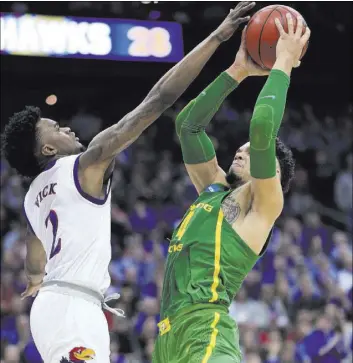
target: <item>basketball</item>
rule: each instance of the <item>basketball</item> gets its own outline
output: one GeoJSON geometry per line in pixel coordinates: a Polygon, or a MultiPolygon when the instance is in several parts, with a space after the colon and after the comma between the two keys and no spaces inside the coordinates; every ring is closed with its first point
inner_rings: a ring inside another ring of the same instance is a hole
{"type": "MultiPolygon", "coordinates": [[[[288,30],[286,14],[289,13],[293,16],[294,29],[296,29],[297,17],[302,15],[299,12],[290,7],[282,5],[272,5],[264,8],[255,13],[250,20],[246,30],[246,44],[247,50],[252,60],[265,69],[272,69],[273,66],[276,60],[276,47],[279,37],[279,33],[275,23],[275,19],[279,18],[286,33],[288,30]]],[[[308,42],[303,49],[301,57],[302,58],[307,50],[308,42]]],[[[304,34],[306,26],[304,20],[303,32],[304,34]]]]}

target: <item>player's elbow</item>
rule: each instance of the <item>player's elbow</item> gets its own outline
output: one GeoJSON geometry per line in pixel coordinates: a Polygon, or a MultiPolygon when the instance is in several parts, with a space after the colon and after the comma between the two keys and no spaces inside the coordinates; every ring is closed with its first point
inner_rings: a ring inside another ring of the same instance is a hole
{"type": "Polygon", "coordinates": [[[175,122],[175,126],[177,134],[179,137],[180,139],[182,129],[184,122],[187,122],[188,118],[189,117],[190,117],[191,112],[196,102],[195,99],[194,99],[187,104],[178,115],[175,122]]]}
{"type": "Polygon", "coordinates": [[[271,106],[267,105],[260,105],[255,108],[250,124],[250,143],[252,148],[256,150],[266,150],[269,148],[273,133],[274,127],[273,110],[271,106]]]}

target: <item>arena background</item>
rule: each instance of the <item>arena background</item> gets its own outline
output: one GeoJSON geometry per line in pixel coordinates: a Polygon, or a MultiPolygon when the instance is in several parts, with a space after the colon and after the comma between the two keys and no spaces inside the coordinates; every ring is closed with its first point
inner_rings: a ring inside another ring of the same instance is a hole
{"type": "MultiPolygon", "coordinates": [[[[230,309],[241,330],[241,343],[246,363],[333,362],[349,362],[352,358],[352,151],[351,54],[352,2],[286,2],[303,14],[312,31],[309,49],[299,69],[293,71],[286,112],[280,135],[292,148],[297,160],[296,176],[291,193],[287,196],[285,210],[278,222],[269,250],[249,275],[230,309]],[[327,336],[338,338],[328,341],[327,336]]],[[[149,363],[155,337],[164,262],[172,229],[196,195],[182,164],[181,154],[174,130],[173,120],[180,109],[231,63],[239,46],[239,33],[222,45],[193,84],[176,104],[170,109],[129,148],[118,156],[114,178],[112,214],[112,233],[113,259],[111,265],[112,289],[123,293],[118,306],[126,311],[128,319],[120,319],[107,315],[112,337],[112,363],[149,363]]],[[[11,114],[27,105],[36,105],[42,108],[44,115],[69,125],[86,143],[101,129],[117,121],[140,102],[157,80],[171,67],[172,63],[19,56],[1,54],[1,130],[11,114]],[[50,107],[46,102],[48,95],[56,95],[57,102],[50,107]]],[[[32,300],[21,301],[19,295],[25,289],[26,279],[23,271],[26,225],[21,212],[22,202],[28,183],[17,176],[2,157],[1,169],[1,363],[40,362],[30,335],[28,315],[32,300]]],[[[6,13],[163,21],[176,21],[182,25],[184,49],[187,53],[220,23],[234,2],[85,2],[1,2],[1,11],[6,13]]],[[[251,111],[264,79],[249,79],[227,99],[209,127],[221,166],[228,167],[238,145],[247,139],[251,111]]],[[[271,3],[257,3],[256,10],[271,3]]]]}

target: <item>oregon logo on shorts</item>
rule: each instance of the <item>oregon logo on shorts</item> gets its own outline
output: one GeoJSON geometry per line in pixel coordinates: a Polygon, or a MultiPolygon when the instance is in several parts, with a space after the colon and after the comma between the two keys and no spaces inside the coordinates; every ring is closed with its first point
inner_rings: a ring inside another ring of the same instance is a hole
{"type": "Polygon", "coordinates": [[[60,363],[84,363],[94,359],[95,358],[95,354],[94,350],[83,347],[74,347],[69,353],[69,357],[68,359],[64,357],[61,359],[60,363]]]}

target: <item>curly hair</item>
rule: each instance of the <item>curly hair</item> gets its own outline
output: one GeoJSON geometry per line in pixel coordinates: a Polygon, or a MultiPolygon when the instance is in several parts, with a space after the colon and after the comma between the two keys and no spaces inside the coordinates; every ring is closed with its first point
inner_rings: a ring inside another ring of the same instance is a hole
{"type": "Polygon", "coordinates": [[[36,156],[35,153],[38,138],[36,126],[41,117],[41,111],[38,107],[30,106],[26,106],[25,109],[15,114],[10,118],[8,123],[5,127],[2,137],[2,149],[5,157],[8,161],[11,167],[15,169],[21,176],[33,178],[38,175],[41,171],[40,165],[36,156]]]}
{"type": "Polygon", "coordinates": [[[290,184],[294,176],[295,168],[295,161],[292,152],[289,147],[287,147],[277,136],[276,141],[276,155],[280,165],[281,173],[281,183],[283,192],[285,193],[289,192],[290,184]]]}

